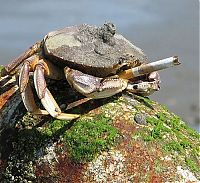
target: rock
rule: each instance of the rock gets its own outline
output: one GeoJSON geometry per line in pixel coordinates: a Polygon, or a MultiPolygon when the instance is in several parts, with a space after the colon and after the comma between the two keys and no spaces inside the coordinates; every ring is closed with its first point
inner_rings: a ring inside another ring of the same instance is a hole
{"type": "MultiPolygon", "coordinates": [[[[50,182],[54,183],[71,182],[92,182],[96,183],[109,182],[179,182],[199,182],[200,178],[199,157],[199,134],[184,123],[180,117],[169,111],[167,108],[148,98],[124,93],[110,98],[98,100],[92,100],[66,112],[73,113],[80,113],[81,117],[77,120],[67,121],[54,119],[49,116],[38,117],[30,114],[25,111],[15,84],[12,84],[15,88],[14,92],[9,95],[5,104],[1,104],[1,111],[0,125],[1,129],[0,140],[0,182],[50,182]]],[[[68,104],[83,97],[69,87],[65,81],[59,82],[49,83],[49,87],[59,104],[65,106],[64,100],[68,104]]],[[[1,86],[1,102],[6,91],[3,91],[1,86]]],[[[41,104],[36,97],[38,105],[41,104]]]]}
{"type": "MultiPolygon", "coordinates": [[[[20,104],[22,104],[22,102],[21,98],[19,94],[18,87],[16,84],[16,80],[15,77],[13,77],[7,76],[0,79],[0,132],[4,129],[10,127],[14,127],[16,123],[16,117],[20,116],[21,111],[22,112],[23,105],[21,105],[22,107],[19,108],[20,104]]],[[[24,108],[23,111],[25,111],[24,108]]]]}

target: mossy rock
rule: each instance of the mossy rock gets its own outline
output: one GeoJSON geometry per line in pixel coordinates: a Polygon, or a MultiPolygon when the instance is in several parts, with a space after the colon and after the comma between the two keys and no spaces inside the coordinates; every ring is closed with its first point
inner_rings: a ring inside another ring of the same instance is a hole
{"type": "Polygon", "coordinates": [[[0,73],[3,68],[2,64],[1,66],[0,64],[0,73]]]}
{"type": "MultiPolygon", "coordinates": [[[[110,98],[90,101],[66,112],[82,114],[80,118],[72,121],[58,120],[48,116],[40,117],[31,115],[25,111],[23,105],[19,104],[18,109],[22,113],[14,115],[15,122],[8,126],[4,125],[1,132],[0,147],[0,182],[84,182],[198,182],[200,179],[199,157],[200,153],[199,148],[199,134],[183,122],[181,118],[171,112],[164,106],[148,98],[125,93],[110,98]]],[[[63,109],[66,107],[63,102],[70,103],[83,97],[68,86],[67,83],[62,84],[49,82],[49,87],[59,104],[63,109]]],[[[9,124],[9,119],[4,123],[9,124]]],[[[12,97],[10,103],[12,105],[12,97]]],[[[20,95],[16,93],[13,95],[20,95]]]]}

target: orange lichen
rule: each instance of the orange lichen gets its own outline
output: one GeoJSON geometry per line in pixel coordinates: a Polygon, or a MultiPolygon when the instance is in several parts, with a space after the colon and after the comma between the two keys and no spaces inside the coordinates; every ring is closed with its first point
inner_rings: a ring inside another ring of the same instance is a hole
{"type": "Polygon", "coordinates": [[[58,158],[58,163],[56,163],[55,170],[55,172],[57,172],[59,178],[59,182],[80,182],[82,175],[81,177],[83,170],[83,164],[81,164],[75,163],[68,158],[65,154],[60,154],[58,158]]]}
{"type": "Polygon", "coordinates": [[[2,109],[5,104],[6,104],[16,91],[16,89],[17,88],[13,87],[11,88],[0,95],[0,111],[2,109]]]}

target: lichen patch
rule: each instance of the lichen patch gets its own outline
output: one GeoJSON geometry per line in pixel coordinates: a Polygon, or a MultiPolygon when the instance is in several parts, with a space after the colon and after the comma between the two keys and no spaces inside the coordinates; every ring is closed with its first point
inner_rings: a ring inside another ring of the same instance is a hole
{"type": "Polygon", "coordinates": [[[129,181],[126,177],[126,168],[124,163],[125,159],[124,155],[119,151],[117,150],[111,150],[107,152],[104,152],[87,165],[87,169],[84,174],[84,182],[94,182],[98,183],[103,182],[119,182],[124,181],[128,182],[129,181]]]}
{"type": "Polygon", "coordinates": [[[177,166],[177,172],[180,176],[181,175],[182,180],[179,182],[188,183],[186,182],[196,183],[200,183],[199,179],[198,181],[197,179],[192,172],[191,172],[187,169],[183,169],[183,167],[181,166],[177,166]]]}

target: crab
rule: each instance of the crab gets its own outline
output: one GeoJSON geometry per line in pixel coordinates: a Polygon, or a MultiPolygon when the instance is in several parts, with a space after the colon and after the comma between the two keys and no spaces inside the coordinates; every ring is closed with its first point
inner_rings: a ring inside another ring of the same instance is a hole
{"type": "Polygon", "coordinates": [[[4,69],[1,74],[2,76],[15,74],[19,73],[19,88],[23,103],[28,112],[38,115],[50,115],[55,118],[60,119],[70,120],[78,118],[79,114],[73,114],[63,113],[49,90],[45,80],[46,77],[54,80],[59,80],[66,78],[70,86],[89,99],[96,99],[109,97],[126,90],[135,94],[148,95],[159,90],[159,85],[160,81],[159,74],[155,72],[139,77],[133,78],[127,71],[134,67],[147,63],[148,59],[141,49],[135,46],[121,35],[116,33],[116,27],[111,23],[105,23],[102,27],[98,27],[85,24],[68,27],[48,33],[42,41],[37,42],[9,64],[4,69]],[[34,101],[33,92],[29,79],[30,73],[33,73],[35,90],[45,110],[39,108],[34,101]]]}

